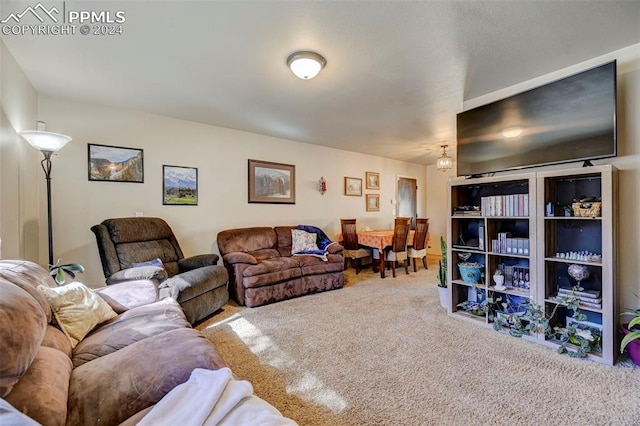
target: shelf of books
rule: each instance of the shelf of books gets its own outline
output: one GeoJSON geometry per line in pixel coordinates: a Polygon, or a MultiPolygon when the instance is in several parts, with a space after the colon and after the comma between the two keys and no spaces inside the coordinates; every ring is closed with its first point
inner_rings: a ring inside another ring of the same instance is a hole
{"type": "Polygon", "coordinates": [[[537,272],[530,265],[531,250],[535,250],[535,223],[530,218],[530,206],[535,200],[535,174],[518,174],[516,179],[504,178],[453,179],[449,183],[449,201],[451,215],[448,224],[449,258],[449,277],[451,297],[450,314],[465,319],[491,326],[496,313],[492,306],[493,300],[507,300],[515,306],[531,298],[531,286],[537,272]],[[500,277],[496,283],[494,276],[497,271],[500,277]]]}
{"type": "Polygon", "coordinates": [[[449,314],[487,326],[503,325],[512,333],[510,322],[515,314],[521,317],[516,323],[527,323],[527,308],[536,308],[551,326],[544,332],[531,333],[524,337],[560,350],[575,351],[581,337],[590,336],[594,339],[583,355],[598,362],[613,364],[617,351],[617,316],[615,276],[615,216],[616,170],[611,166],[589,167],[470,179],[454,178],[449,181],[448,190],[450,214],[447,230],[450,299],[449,314]]]}

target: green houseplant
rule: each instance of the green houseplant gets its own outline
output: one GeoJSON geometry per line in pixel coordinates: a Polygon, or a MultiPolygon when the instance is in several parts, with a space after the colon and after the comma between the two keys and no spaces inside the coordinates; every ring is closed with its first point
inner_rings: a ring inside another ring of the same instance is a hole
{"type": "Polygon", "coordinates": [[[439,266],[437,278],[438,280],[438,287],[440,303],[443,308],[448,308],[449,302],[449,295],[447,287],[447,244],[442,235],[440,238],[440,244],[442,256],[441,260],[439,262],[439,266]]]}
{"type": "MultiPolygon", "coordinates": [[[[585,321],[587,316],[579,311],[579,297],[572,295],[560,297],[551,313],[547,315],[543,307],[534,303],[527,303],[525,312],[502,314],[498,312],[490,315],[490,320],[494,320],[493,327],[495,331],[506,331],[514,337],[521,337],[525,335],[538,334],[542,333],[559,341],[558,353],[567,354],[572,357],[581,358],[586,357],[588,353],[601,350],[601,332],[594,328],[583,325],[579,321],[585,321]],[[572,319],[576,320],[563,327],[559,326],[552,327],[550,321],[562,305],[573,311],[572,319]]],[[[493,300],[488,300],[495,305],[502,305],[505,311],[508,305],[502,301],[501,296],[493,300]]]]}
{"type": "Polygon", "coordinates": [[[640,310],[633,311],[627,311],[621,314],[621,316],[632,316],[631,320],[626,324],[621,325],[625,335],[620,344],[620,350],[621,354],[626,348],[631,359],[636,365],[640,365],[640,310]]]}
{"type": "Polygon", "coordinates": [[[63,285],[66,281],[67,275],[74,279],[77,273],[84,273],[84,268],[81,264],[75,263],[64,264],[60,264],[59,258],[56,263],[52,265],[49,265],[49,273],[54,279],[58,285],[63,285]]]}

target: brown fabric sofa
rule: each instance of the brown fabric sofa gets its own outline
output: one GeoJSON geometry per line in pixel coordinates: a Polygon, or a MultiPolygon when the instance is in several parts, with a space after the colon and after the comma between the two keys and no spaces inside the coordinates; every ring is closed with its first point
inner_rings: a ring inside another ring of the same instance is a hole
{"type": "Polygon", "coordinates": [[[311,293],[340,288],[344,285],[343,270],[344,266],[343,247],[337,243],[329,245],[326,261],[318,257],[309,255],[291,256],[292,238],[291,232],[296,226],[278,226],[273,228],[265,227],[238,228],[221,231],[217,237],[218,247],[229,274],[229,287],[230,295],[238,304],[255,307],[311,293]]]}
{"type": "Polygon", "coordinates": [[[171,390],[188,379],[195,368],[214,370],[226,366],[216,349],[201,333],[191,328],[180,306],[172,297],[157,301],[157,289],[151,281],[126,282],[96,290],[118,315],[114,318],[98,326],[72,349],[69,338],[53,324],[49,302],[36,287],[40,284],[49,287],[57,286],[46,270],[32,262],[1,260],[0,265],[0,396],[0,424],[31,424],[27,421],[16,421],[18,413],[9,411],[7,402],[16,409],[42,425],[103,425],[134,424],[171,390]]]}

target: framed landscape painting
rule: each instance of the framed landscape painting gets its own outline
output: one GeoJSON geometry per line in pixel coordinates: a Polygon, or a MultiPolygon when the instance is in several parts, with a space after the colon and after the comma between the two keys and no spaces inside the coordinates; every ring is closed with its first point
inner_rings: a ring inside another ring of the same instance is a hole
{"type": "Polygon", "coordinates": [[[349,177],[345,177],[344,182],[344,196],[362,196],[362,179],[360,178],[349,177]]]}
{"type": "Polygon", "coordinates": [[[248,203],[295,204],[295,165],[291,165],[250,159],[248,161],[248,203]]]}
{"type": "Polygon", "coordinates": [[[88,144],[88,177],[89,181],[104,181],[123,182],[144,183],[143,158],[143,150],[139,149],[93,144],[88,144]]]}
{"type": "Polygon", "coordinates": [[[197,168],[176,166],[163,165],[163,205],[198,205],[198,173],[197,168]]]}

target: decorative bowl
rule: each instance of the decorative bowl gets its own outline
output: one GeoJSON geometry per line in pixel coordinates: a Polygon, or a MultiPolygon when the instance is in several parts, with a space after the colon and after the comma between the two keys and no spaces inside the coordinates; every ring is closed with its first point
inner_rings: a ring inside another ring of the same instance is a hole
{"type": "Polygon", "coordinates": [[[481,275],[484,265],[479,263],[458,263],[458,267],[460,272],[461,279],[466,283],[471,284],[479,284],[481,281],[481,275]]]}

